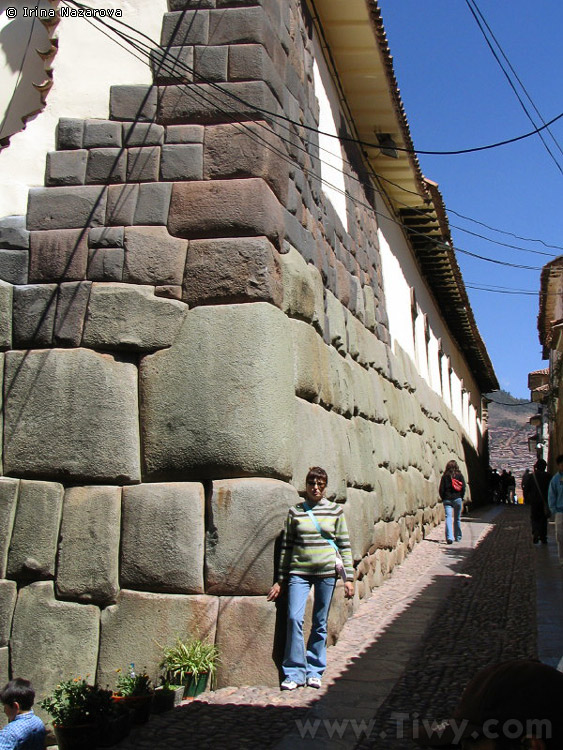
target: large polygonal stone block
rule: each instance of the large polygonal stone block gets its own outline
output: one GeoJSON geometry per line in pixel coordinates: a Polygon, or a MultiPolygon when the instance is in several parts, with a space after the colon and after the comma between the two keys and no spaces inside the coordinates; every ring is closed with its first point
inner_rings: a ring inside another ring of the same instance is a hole
{"type": "Polygon", "coordinates": [[[168,224],[169,231],[173,235],[190,239],[200,239],[222,237],[266,236],[279,250],[284,234],[284,223],[282,207],[267,184],[260,178],[173,183],[173,187],[168,224]]]}
{"type": "Polygon", "coordinates": [[[187,306],[182,302],[160,298],[154,295],[154,287],[142,286],[134,286],[127,284],[103,284],[93,283],[90,295],[82,342],[84,346],[96,349],[113,349],[149,352],[168,346],[172,343],[187,310],[187,306]]]}
{"type": "Polygon", "coordinates": [[[86,312],[92,284],[88,282],[70,282],[60,284],[59,289],[53,340],[56,346],[71,346],[76,347],[80,345],[86,312]]]}
{"type": "Polygon", "coordinates": [[[326,290],[326,312],[329,331],[330,341],[335,348],[344,355],[347,348],[347,337],[345,317],[345,309],[340,301],[328,290],[326,290]]]}
{"type": "Polygon", "coordinates": [[[221,658],[217,673],[217,688],[234,685],[239,686],[253,684],[275,686],[279,685],[279,673],[273,658],[275,646],[276,622],[277,611],[272,602],[267,602],[265,597],[221,597],[218,618],[216,642],[221,658]]]}
{"type": "Polygon", "coordinates": [[[12,344],[12,314],[13,292],[13,288],[12,284],[0,281],[0,348],[10,348],[12,344]]]}
{"type": "Polygon", "coordinates": [[[88,232],[84,230],[52,230],[41,232],[31,232],[29,280],[30,283],[42,283],[47,282],[80,280],[85,279],[88,254],[87,242],[88,238],[88,232]]]}
{"type": "Polygon", "coordinates": [[[228,71],[228,81],[258,80],[266,82],[273,92],[278,100],[283,104],[285,87],[280,75],[264,47],[260,44],[239,44],[230,46],[229,50],[228,71]]]}
{"type": "Polygon", "coordinates": [[[15,581],[7,580],[0,580],[0,647],[8,646],[10,637],[11,630],[12,618],[17,597],[17,585],[15,581]]]}
{"type": "Polygon", "coordinates": [[[310,466],[319,466],[324,468],[328,475],[327,496],[334,500],[343,502],[346,497],[346,467],[349,460],[349,452],[347,430],[347,420],[339,415],[327,411],[318,405],[309,403],[300,399],[296,399],[296,437],[294,448],[293,476],[291,482],[300,493],[305,491],[305,479],[310,466]]]}
{"type": "Polygon", "coordinates": [[[227,80],[227,65],[229,54],[229,49],[226,45],[218,46],[195,46],[195,59],[194,63],[195,75],[196,80],[203,80],[207,82],[214,81],[223,82],[227,80]]]}
{"type": "Polygon", "coordinates": [[[138,416],[137,366],[120,357],[97,353],[84,349],[54,349],[49,351],[13,351],[6,354],[4,456],[6,473],[30,477],[45,477],[75,481],[128,483],[140,481],[140,458],[138,416]]]}
{"type": "Polygon", "coordinates": [[[134,219],[133,224],[137,225],[156,226],[165,226],[167,223],[172,190],[172,184],[162,183],[149,183],[139,184],[139,193],[134,215],[134,219]]]}
{"type": "Polygon", "coordinates": [[[125,150],[121,148],[92,148],[89,153],[86,175],[86,182],[90,184],[107,184],[122,183],[125,181],[127,164],[127,155],[125,150]]]}
{"type": "Polygon", "coordinates": [[[146,357],[141,361],[144,461],[150,478],[165,477],[183,479],[194,477],[271,476],[286,479],[291,473],[291,455],[294,443],[293,411],[294,407],[291,341],[286,318],[282,312],[268,303],[259,302],[248,305],[205,306],[189,311],[171,348],[146,357]]]}
{"type": "Polygon", "coordinates": [[[55,599],[52,580],[32,583],[19,591],[12,624],[11,649],[11,662],[13,674],[30,676],[36,691],[36,701],[46,696],[62,681],[74,677],[90,675],[92,680],[95,674],[99,637],[100,610],[95,606],[59,601],[55,599]]]}
{"type": "Polygon", "coordinates": [[[293,342],[294,362],[295,394],[299,397],[309,401],[318,402],[323,395],[323,403],[327,403],[326,398],[326,390],[323,385],[327,379],[326,375],[329,364],[329,358],[324,343],[313,327],[303,321],[292,319],[290,324],[293,342]]]}
{"type": "Polygon", "coordinates": [[[12,532],[16,511],[19,480],[1,477],[0,480],[0,578],[5,578],[9,548],[12,532]]]}
{"type": "Polygon", "coordinates": [[[35,580],[55,577],[56,556],[62,509],[64,489],[59,483],[21,480],[19,489],[17,506],[8,558],[8,576],[17,580],[35,580]]]}
{"type": "Polygon", "coordinates": [[[80,185],[84,184],[86,172],[86,167],[88,156],[88,151],[84,149],[79,150],[59,151],[51,152],[47,153],[45,180],[45,185],[49,186],[76,185],[80,185]]]}
{"type": "Polygon", "coordinates": [[[13,215],[0,218],[0,246],[3,248],[16,250],[29,248],[29,233],[26,228],[26,217],[21,215],[13,215]]]}
{"type": "Polygon", "coordinates": [[[197,594],[205,592],[203,575],[204,557],[205,511],[203,486],[198,483],[179,482],[160,484],[145,484],[123,489],[123,527],[121,547],[121,583],[124,588],[167,593],[197,594]]]}
{"type": "Polygon", "coordinates": [[[272,479],[251,478],[214,481],[206,543],[206,572],[207,592],[214,594],[261,595],[267,593],[276,579],[275,545],[280,536],[289,507],[299,502],[299,496],[291,485],[272,479]]]}
{"type": "Polygon", "coordinates": [[[108,192],[106,218],[106,223],[110,226],[129,226],[135,223],[134,220],[140,188],[139,184],[132,184],[128,185],[113,185],[108,188],[108,192]]]}
{"type": "Polygon", "coordinates": [[[0,279],[13,284],[26,284],[28,280],[29,250],[18,250],[0,249],[0,279]]]}
{"type": "Polygon", "coordinates": [[[298,251],[290,245],[289,252],[280,255],[280,261],[282,272],[283,294],[283,304],[282,308],[289,316],[312,322],[315,314],[315,297],[314,282],[307,263],[298,251]]]}
{"type": "Polygon", "coordinates": [[[113,120],[143,122],[155,120],[156,115],[158,91],[156,87],[143,85],[115,85],[110,88],[110,118],[113,120]]]}
{"type": "Polygon", "coordinates": [[[244,128],[236,124],[229,124],[210,126],[206,128],[203,171],[204,179],[219,179],[243,177],[260,177],[265,180],[283,205],[287,202],[289,179],[289,164],[283,142],[271,129],[267,122],[261,121],[245,124],[244,128]]]}
{"type": "Polygon", "coordinates": [[[186,10],[179,12],[170,12],[164,14],[161,36],[161,46],[165,47],[203,45],[208,45],[209,21],[209,16],[208,11],[186,10]]]}
{"type": "Polygon", "coordinates": [[[270,302],[277,306],[281,306],[282,293],[278,253],[266,237],[207,240],[192,240],[188,249],[184,280],[184,298],[191,307],[203,304],[234,303],[260,301],[270,302]]]}
{"type": "Polygon", "coordinates": [[[344,506],[344,513],[349,531],[353,561],[359,561],[366,555],[372,543],[374,525],[378,512],[378,502],[376,493],[348,487],[346,502],[344,506]]]}
{"type": "Polygon", "coordinates": [[[170,85],[159,88],[158,121],[166,125],[179,123],[204,124],[214,124],[224,122],[226,116],[233,121],[255,121],[257,111],[265,120],[272,121],[276,115],[283,114],[280,105],[268,85],[264,81],[223,82],[218,91],[216,84],[201,83],[178,85],[170,85]],[[272,112],[274,117],[269,117],[272,112]]]}
{"type": "Polygon", "coordinates": [[[121,518],[121,488],[108,486],[83,486],[66,489],[64,499],[56,583],[56,589],[58,597],[95,603],[102,606],[115,602],[119,589],[119,553],[121,518]]]}
{"type": "Polygon", "coordinates": [[[154,182],[158,180],[159,174],[161,147],[156,146],[150,146],[146,147],[135,147],[127,149],[127,182],[154,182]]]}
{"type": "Polygon", "coordinates": [[[161,178],[166,181],[197,180],[202,180],[203,160],[203,147],[199,144],[167,144],[162,147],[161,170],[161,178]]]}
{"type": "Polygon", "coordinates": [[[166,228],[162,226],[146,226],[144,227],[126,227],[125,232],[125,262],[123,274],[123,281],[128,283],[162,285],[181,285],[183,277],[188,244],[185,240],[170,236],[166,228]]]}
{"type": "Polygon", "coordinates": [[[78,186],[68,187],[31,188],[29,192],[27,223],[29,230],[80,229],[86,226],[99,226],[104,224],[107,195],[107,189],[96,186],[78,186]]]}
{"type": "Polygon", "coordinates": [[[121,123],[99,119],[87,119],[84,124],[84,130],[83,145],[85,149],[106,148],[119,148],[122,144],[122,127],[121,123]]]}
{"type": "Polygon", "coordinates": [[[58,286],[54,284],[38,284],[34,285],[15,286],[13,293],[13,329],[14,345],[19,348],[26,348],[31,346],[48,347],[52,344],[56,311],[58,286]]]}
{"type": "Polygon", "coordinates": [[[122,590],[115,605],[108,606],[102,613],[100,646],[97,679],[99,684],[115,687],[117,668],[125,668],[132,662],[147,669],[150,676],[156,681],[160,673],[159,665],[162,659],[162,647],[173,645],[178,637],[184,640],[191,636],[214,642],[218,610],[219,598],[203,595],[170,595],[122,590]]]}

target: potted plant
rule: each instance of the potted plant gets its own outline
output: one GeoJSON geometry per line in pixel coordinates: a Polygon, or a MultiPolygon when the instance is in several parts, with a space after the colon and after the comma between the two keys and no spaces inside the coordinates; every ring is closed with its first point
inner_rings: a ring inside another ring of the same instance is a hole
{"type": "Polygon", "coordinates": [[[184,697],[193,698],[205,690],[209,679],[214,677],[219,659],[218,649],[215,645],[201,639],[194,637],[184,641],[178,637],[174,645],[163,648],[163,657],[161,666],[167,679],[172,682],[181,684],[185,686],[184,697]]]}
{"type": "Polygon", "coordinates": [[[125,673],[121,673],[121,669],[116,684],[116,690],[113,696],[114,701],[131,709],[133,713],[132,720],[134,724],[141,724],[148,721],[154,692],[150,678],[146,671],[138,672],[135,671],[135,665],[131,662],[129,670],[125,673]]]}
{"type": "Polygon", "coordinates": [[[81,678],[74,678],[60,683],[54,690],[52,695],[45,698],[38,704],[51,715],[59,750],[90,750],[96,748],[100,739],[101,728],[105,725],[112,714],[112,694],[110,690],[104,690],[95,685],[91,685],[81,678]]]}
{"type": "Polygon", "coordinates": [[[183,697],[184,689],[184,685],[172,684],[168,678],[161,678],[161,684],[155,689],[152,707],[152,713],[161,713],[180,705],[183,697]]]}

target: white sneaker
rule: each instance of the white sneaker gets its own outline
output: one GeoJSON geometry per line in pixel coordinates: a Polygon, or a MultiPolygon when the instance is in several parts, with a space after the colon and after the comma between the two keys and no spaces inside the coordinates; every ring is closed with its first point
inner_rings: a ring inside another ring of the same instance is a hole
{"type": "Polygon", "coordinates": [[[281,684],[281,690],[285,690],[290,691],[297,689],[298,687],[302,687],[303,686],[292,680],[290,678],[286,678],[281,684]]]}
{"type": "Polygon", "coordinates": [[[307,680],[307,686],[313,688],[319,689],[321,686],[322,682],[320,677],[309,677],[307,680]]]}

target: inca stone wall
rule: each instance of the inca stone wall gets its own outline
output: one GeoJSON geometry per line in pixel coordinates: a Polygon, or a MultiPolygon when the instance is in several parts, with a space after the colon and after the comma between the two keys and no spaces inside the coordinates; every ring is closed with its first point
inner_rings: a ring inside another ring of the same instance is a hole
{"type": "MultiPolygon", "coordinates": [[[[132,661],[156,675],[161,646],[194,631],[216,640],[222,655],[217,685],[278,682],[273,653],[277,610],[264,599],[274,577],[276,546],[287,508],[298,500],[308,466],[323,465],[329,473],[329,494],[344,505],[357,567],[357,600],[379,584],[439,517],[437,473],[453,455],[464,465],[460,424],[417,374],[409,357],[390,352],[374,212],[350,203],[350,230],[345,231],[317,181],[318,151],[315,134],[274,119],[272,112],[315,127],[318,114],[312,82],[312,47],[308,23],[297,0],[204,0],[196,13],[185,0],[171,0],[161,36],[167,52],[153,54],[155,87],[113,87],[108,120],[61,120],[57,151],[47,156],[45,187],[30,189],[28,215],[0,221],[0,338],[3,350],[3,474],[0,489],[0,672],[31,677],[42,695],[62,678],[88,674],[112,685],[116,670],[132,661]]],[[[351,608],[338,589],[331,615],[329,636],[334,641],[351,608]]],[[[370,200],[352,178],[346,188],[366,206],[370,200]]]]}

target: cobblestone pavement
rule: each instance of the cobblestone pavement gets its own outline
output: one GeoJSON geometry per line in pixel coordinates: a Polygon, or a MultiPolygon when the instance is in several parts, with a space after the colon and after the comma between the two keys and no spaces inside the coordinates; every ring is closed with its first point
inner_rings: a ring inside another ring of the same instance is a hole
{"type": "MultiPolygon", "coordinates": [[[[408,749],[416,746],[406,736],[424,718],[441,718],[449,715],[470,677],[481,667],[504,658],[536,656],[536,596],[534,555],[550,553],[533,549],[526,508],[501,506],[478,511],[463,522],[464,541],[447,547],[443,541],[443,524],[432,531],[367,601],[362,602],[343,630],[337,644],[329,649],[329,662],[321,691],[305,688],[289,693],[266,687],[224,688],[165,714],[155,717],[118,746],[120,750],[165,750],[205,748],[301,750],[314,748],[371,750],[408,749]]],[[[557,562],[546,558],[542,564],[552,568],[557,562]]]]}

